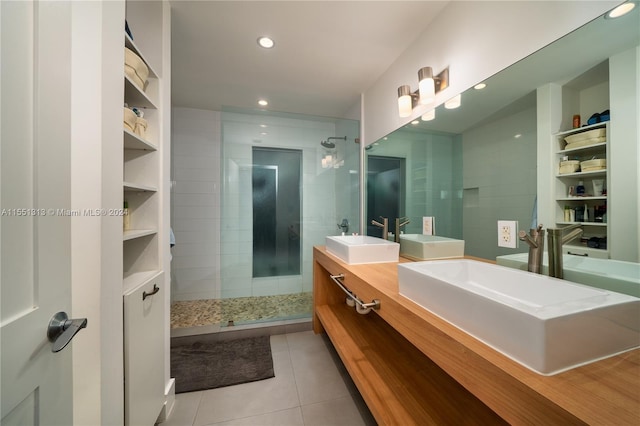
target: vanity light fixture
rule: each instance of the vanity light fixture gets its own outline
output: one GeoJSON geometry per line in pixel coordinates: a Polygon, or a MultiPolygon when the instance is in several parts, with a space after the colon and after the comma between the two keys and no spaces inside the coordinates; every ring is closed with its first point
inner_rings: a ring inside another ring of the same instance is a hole
{"type": "Polygon", "coordinates": [[[398,88],[398,109],[400,117],[408,117],[412,114],[413,108],[416,104],[426,105],[435,102],[435,95],[449,86],[449,69],[447,68],[434,77],[432,67],[423,67],[418,71],[419,89],[413,93],[409,85],[403,85],[398,88]]]}
{"type": "Polygon", "coordinates": [[[607,18],[611,18],[614,19],[622,16],[628,13],[636,7],[634,6],[636,6],[634,1],[628,1],[622,4],[621,4],[613,9],[608,13],[605,15],[607,18]]]}
{"type": "Polygon", "coordinates": [[[257,39],[257,41],[258,45],[263,48],[268,49],[269,49],[273,48],[275,44],[273,40],[270,37],[266,36],[262,36],[257,39]]]}
{"type": "Polygon", "coordinates": [[[430,121],[434,119],[435,119],[435,109],[433,109],[426,112],[426,113],[422,115],[421,119],[423,120],[421,121],[430,121]]]}
{"type": "Polygon", "coordinates": [[[461,94],[459,94],[446,101],[444,105],[446,109],[454,109],[460,107],[461,103],[461,94]]]}

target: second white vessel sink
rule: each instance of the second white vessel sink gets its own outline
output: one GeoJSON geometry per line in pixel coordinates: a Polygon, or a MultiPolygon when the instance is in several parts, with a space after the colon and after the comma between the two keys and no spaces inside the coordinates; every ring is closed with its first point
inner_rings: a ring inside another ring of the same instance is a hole
{"type": "Polygon", "coordinates": [[[562,280],[478,261],[466,260],[443,260],[398,264],[400,294],[539,374],[549,375],[635,348],[640,347],[640,299],[631,296],[594,288],[562,280]]]}
{"type": "Polygon", "coordinates": [[[326,250],[348,264],[359,264],[389,262],[398,262],[399,252],[399,244],[375,237],[355,235],[357,236],[326,236],[326,250]]]}
{"type": "MultiPolygon", "coordinates": [[[[626,294],[636,297],[640,297],[640,267],[639,263],[579,256],[563,254],[563,275],[566,280],[575,282],[607,290],[626,294]]],[[[528,253],[518,253],[516,254],[500,256],[496,258],[497,264],[526,271],[528,267],[528,253]]],[[[548,274],[548,255],[543,253],[543,274],[548,274]]]]}
{"type": "Polygon", "coordinates": [[[409,256],[416,259],[423,260],[464,257],[464,240],[455,239],[446,237],[417,234],[400,234],[400,254],[409,256]]]}

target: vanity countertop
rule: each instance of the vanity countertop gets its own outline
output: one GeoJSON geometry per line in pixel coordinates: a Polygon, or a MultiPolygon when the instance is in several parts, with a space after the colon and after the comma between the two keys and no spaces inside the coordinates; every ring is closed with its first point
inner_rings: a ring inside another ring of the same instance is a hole
{"type": "MultiPolygon", "coordinates": [[[[361,265],[347,265],[327,252],[323,246],[315,246],[314,252],[314,278],[315,311],[323,294],[316,293],[316,280],[321,272],[343,273],[345,285],[363,301],[380,300],[382,306],[375,313],[427,357],[492,410],[511,424],[640,424],[640,349],[633,350],[550,376],[539,375],[400,295],[398,289],[398,262],[361,265]]],[[[324,330],[317,313],[314,317],[314,329],[317,333],[324,330]]],[[[411,261],[401,257],[400,263],[411,261]]]]}

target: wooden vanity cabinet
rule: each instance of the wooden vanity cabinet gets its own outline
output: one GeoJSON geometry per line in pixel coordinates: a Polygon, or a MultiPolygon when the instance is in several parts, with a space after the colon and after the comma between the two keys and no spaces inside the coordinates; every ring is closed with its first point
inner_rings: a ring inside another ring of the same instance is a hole
{"type": "Polygon", "coordinates": [[[398,294],[397,263],[385,263],[365,265],[348,265],[326,252],[325,247],[314,247],[314,332],[328,335],[377,422],[382,425],[437,424],[532,424],[558,425],[581,424],[640,424],[640,350],[631,351],[551,376],[540,376],[398,294]],[[359,314],[346,303],[346,295],[328,276],[344,274],[343,285],[365,303],[378,299],[381,307],[365,315],[359,314]]]}

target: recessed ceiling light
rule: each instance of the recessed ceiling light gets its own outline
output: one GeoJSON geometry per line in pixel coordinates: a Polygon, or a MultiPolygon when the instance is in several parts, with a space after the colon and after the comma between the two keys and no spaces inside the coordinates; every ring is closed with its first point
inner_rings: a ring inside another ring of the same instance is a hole
{"type": "Polygon", "coordinates": [[[514,138],[518,139],[522,137],[522,134],[518,134],[520,133],[516,134],[515,133],[514,138]]]}
{"type": "Polygon", "coordinates": [[[414,120],[410,123],[413,125],[416,125],[420,123],[418,120],[414,120]]]}
{"type": "Polygon", "coordinates": [[[274,42],[270,37],[264,36],[262,36],[257,39],[257,43],[262,47],[268,49],[273,48],[275,43],[274,42]]]}
{"type": "Polygon", "coordinates": [[[606,17],[611,18],[617,18],[622,16],[626,14],[635,8],[635,3],[631,1],[628,1],[618,6],[609,12],[606,16],[606,17]]]}
{"type": "Polygon", "coordinates": [[[260,124],[260,127],[262,128],[266,128],[269,127],[265,124],[260,124]]]}
{"type": "Polygon", "coordinates": [[[485,83],[480,83],[476,85],[475,84],[474,89],[479,90],[485,89],[486,85],[485,83]]]}
{"type": "Polygon", "coordinates": [[[265,136],[269,134],[266,132],[263,132],[259,133],[263,136],[265,136]]]}
{"type": "Polygon", "coordinates": [[[262,106],[266,106],[268,105],[268,101],[264,99],[259,99],[258,102],[259,105],[262,106]]]}

